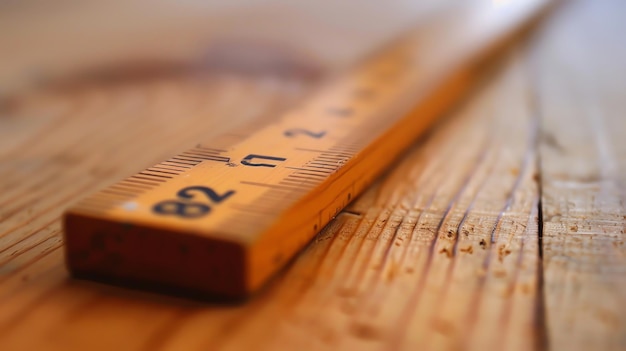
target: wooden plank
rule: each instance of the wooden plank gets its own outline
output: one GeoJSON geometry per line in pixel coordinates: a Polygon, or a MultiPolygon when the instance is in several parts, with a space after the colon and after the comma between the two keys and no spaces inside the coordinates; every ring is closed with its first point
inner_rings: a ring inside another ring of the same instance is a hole
{"type": "MultiPolygon", "coordinates": [[[[11,232],[5,235],[0,302],[0,346],[4,349],[81,349],[162,350],[318,348],[375,349],[385,348],[414,349],[498,348],[527,349],[543,342],[536,326],[538,315],[538,192],[535,180],[534,122],[524,95],[528,88],[520,61],[516,59],[507,72],[491,84],[472,102],[439,127],[424,143],[413,148],[396,168],[327,227],[295,262],[263,292],[243,305],[221,305],[193,302],[66,279],[67,274],[62,267],[56,209],[75,197],[74,183],[86,188],[131,171],[127,163],[135,158],[149,162],[142,148],[170,138],[173,145],[189,135],[157,127],[133,149],[120,155],[114,144],[138,133],[138,124],[130,123],[105,128],[86,118],[111,107],[93,101],[52,133],[71,138],[63,147],[56,136],[11,150],[16,160],[42,159],[41,164],[33,166],[43,174],[58,174],[45,184],[29,170],[32,179],[16,193],[18,198],[32,190],[37,194],[23,201],[8,218],[11,232]],[[80,181],[95,160],[110,157],[113,169],[80,181]],[[77,170],[61,173],[57,153],[77,170]],[[78,139],[89,141],[82,149],[69,148],[78,139]],[[74,126],[75,134],[63,131],[74,126]]],[[[106,112],[121,124],[132,113],[149,114],[137,99],[125,101],[139,110],[118,107],[117,113],[106,112]]],[[[213,104],[213,114],[237,111],[230,103],[213,104]]],[[[198,118],[186,125],[195,131],[198,118]]],[[[265,106],[259,96],[256,109],[265,106]]],[[[142,121],[160,121],[157,116],[142,121]]],[[[12,180],[20,180],[20,174],[14,174],[12,180]]],[[[210,92],[220,91],[217,84],[210,92]]]]}
{"type": "Polygon", "coordinates": [[[273,297],[275,307],[264,315],[250,317],[242,333],[227,346],[233,349],[246,345],[243,340],[261,328],[263,321],[273,314],[286,319],[259,334],[259,339],[248,339],[249,345],[266,340],[274,347],[313,349],[328,345],[342,349],[457,349],[462,346],[471,349],[527,349],[541,342],[534,325],[537,302],[537,209],[538,195],[534,175],[534,124],[523,94],[526,84],[519,66],[515,66],[483,95],[437,131],[426,143],[411,151],[405,160],[374,188],[369,191],[343,214],[339,221],[323,232],[286,277],[280,298],[273,297]]]}
{"type": "Polygon", "coordinates": [[[307,349],[462,349],[624,349],[624,204],[625,146],[620,138],[624,130],[623,108],[625,48],[618,39],[625,22],[624,3],[579,1],[552,26],[536,50],[537,81],[530,83],[518,60],[498,80],[410,152],[402,162],[325,229],[307,249],[267,289],[242,305],[185,300],[68,279],[63,267],[58,218],[63,209],[80,196],[188,147],[188,139],[198,139],[260,114],[278,114],[309,91],[312,82],[300,77],[285,81],[266,76],[246,77],[214,74],[187,80],[169,76],[152,82],[128,82],[118,86],[101,86],[59,95],[47,93],[22,100],[0,116],[0,350],[42,349],[51,350],[200,350],[271,349],[280,346],[307,349]],[[538,178],[543,182],[543,264],[538,247],[538,178]],[[533,148],[537,123],[540,118],[539,156],[543,174],[535,177],[537,155],[533,148]],[[539,88],[535,107],[526,100],[536,84],[539,88]],[[121,153],[118,143],[133,140],[133,146],[121,153]],[[109,160],[107,167],[94,167],[102,159],[109,160]]]}
{"type": "Polygon", "coordinates": [[[624,244],[626,227],[626,121],[626,83],[623,78],[626,71],[626,49],[623,38],[626,9],[624,2],[588,2],[580,1],[569,6],[563,14],[553,22],[536,48],[535,63],[538,92],[537,102],[541,121],[541,144],[540,148],[542,188],[543,226],[543,262],[547,328],[551,347],[556,350],[626,350],[626,248],[624,244]]]}

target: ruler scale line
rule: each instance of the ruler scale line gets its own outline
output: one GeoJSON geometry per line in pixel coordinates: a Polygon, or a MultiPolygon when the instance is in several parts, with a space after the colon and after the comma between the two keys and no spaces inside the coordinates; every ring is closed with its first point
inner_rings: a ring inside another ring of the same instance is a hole
{"type": "Polygon", "coordinates": [[[200,163],[192,163],[175,160],[169,160],[164,162],[164,163],[167,162],[167,164],[175,164],[180,166],[183,167],[188,170],[193,168],[199,164],[200,163]]]}

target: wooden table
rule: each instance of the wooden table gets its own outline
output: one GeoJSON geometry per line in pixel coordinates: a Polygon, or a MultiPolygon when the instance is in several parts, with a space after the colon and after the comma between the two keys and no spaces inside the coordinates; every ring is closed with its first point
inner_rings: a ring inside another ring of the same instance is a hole
{"type": "Polygon", "coordinates": [[[318,234],[308,247],[259,294],[242,303],[197,301],[70,279],[63,265],[60,215],[69,205],[88,194],[223,131],[259,117],[283,112],[304,99],[346,56],[333,61],[327,51],[312,61],[280,51],[269,56],[287,57],[288,70],[218,65],[187,72],[156,70],[162,74],[120,79],[84,77],[65,83],[22,89],[20,75],[11,76],[18,93],[2,99],[0,118],[0,350],[172,350],[341,349],[352,350],[511,350],[542,349],[567,350],[626,350],[626,106],[626,6],[618,1],[574,1],[561,7],[529,43],[512,47],[493,77],[407,152],[400,162],[318,234]]]}

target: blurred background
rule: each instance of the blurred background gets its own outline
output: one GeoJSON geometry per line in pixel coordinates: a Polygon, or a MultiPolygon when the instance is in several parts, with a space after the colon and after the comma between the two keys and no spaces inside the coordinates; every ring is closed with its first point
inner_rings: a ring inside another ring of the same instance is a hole
{"type": "Polygon", "coordinates": [[[207,60],[250,69],[299,66],[318,71],[337,68],[347,64],[406,29],[416,26],[419,22],[456,1],[451,0],[337,1],[332,2],[260,0],[208,1],[187,0],[179,1],[116,0],[110,1],[94,1],[62,0],[53,2],[40,0],[3,0],[0,6],[0,93],[21,90],[38,82],[63,79],[74,75],[103,70],[128,72],[155,67],[203,63],[207,60]]]}

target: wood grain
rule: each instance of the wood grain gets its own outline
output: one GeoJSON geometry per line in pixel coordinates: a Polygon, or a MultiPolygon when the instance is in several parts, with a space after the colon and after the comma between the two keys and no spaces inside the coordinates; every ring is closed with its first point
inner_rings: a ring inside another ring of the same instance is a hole
{"type": "MultiPolygon", "coordinates": [[[[255,347],[316,349],[326,346],[366,349],[387,348],[467,348],[501,347],[526,349],[539,342],[533,332],[537,300],[537,186],[535,181],[534,140],[536,128],[524,94],[528,85],[518,59],[502,77],[490,84],[483,94],[438,129],[424,144],[414,148],[396,168],[325,229],[285,274],[260,295],[240,306],[210,306],[65,279],[66,274],[61,265],[54,203],[74,196],[76,184],[88,189],[95,180],[80,178],[99,157],[107,157],[118,165],[132,160],[131,148],[114,160],[114,153],[102,154],[101,139],[91,139],[74,157],[82,162],[75,174],[64,172],[38,198],[24,204],[37,215],[35,222],[25,223],[15,216],[2,224],[11,225],[2,239],[6,240],[1,320],[3,344],[9,347],[37,348],[44,341],[26,336],[32,334],[49,335],[44,344],[50,349],[85,348],[106,349],[125,339],[124,349],[243,349],[255,347]],[[35,232],[26,237],[22,231],[35,232]]],[[[27,160],[43,150],[36,146],[19,148],[20,156],[27,160]]],[[[110,132],[100,126],[99,138],[114,136],[120,127],[112,127],[110,132]]],[[[144,143],[160,141],[164,137],[155,135],[144,143]]],[[[187,140],[181,132],[172,142],[187,140]]]]}
{"type": "Polygon", "coordinates": [[[626,51],[619,38],[624,29],[624,5],[616,1],[578,1],[567,5],[561,16],[539,35],[530,60],[523,48],[514,49],[502,70],[426,138],[415,145],[398,164],[332,222],[266,289],[243,303],[230,304],[218,301],[196,301],[70,279],[63,265],[59,215],[82,196],[153,164],[221,131],[263,115],[279,113],[308,97],[316,83],[310,75],[239,74],[211,71],[195,77],[168,75],[156,79],[105,84],[83,84],[75,89],[34,92],[0,110],[0,350],[245,350],[249,349],[504,350],[622,350],[626,348],[624,253],[626,148],[623,140],[626,51]]]}
{"type": "MultiPolygon", "coordinates": [[[[25,97],[13,114],[0,120],[10,128],[1,128],[2,151],[1,242],[0,260],[2,269],[2,333],[8,349],[25,347],[30,342],[45,342],[38,339],[20,340],[20,328],[28,327],[29,312],[43,313],[45,317],[36,320],[44,324],[59,317],[65,318],[66,314],[46,313],[46,305],[56,309],[65,301],[77,306],[93,298],[96,291],[70,292],[75,283],[68,282],[62,264],[59,216],[67,205],[104,186],[141,168],[191,146],[198,140],[204,139],[252,119],[281,112],[311,87],[311,82],[295,77],[286,80],[271,75],[258,77],[212,74],[201,79],[183,77],[102,87],[85,87],[81,90],[25,97]],[[242,94],[252,97],[246,105],[239,102],[242,94]],[[37,123],[47,124],[45,129],[28,128],[37,123]],[[27,124],[11,123],[16,120],[27,120],[27,124]],[[220,118],[226,114],[232,118],[220,118]]],[[[62,341],[56,347],[63,349],[67,347],[62,341]]]]}
{"type": "Polygon", "coordinates": [[[626,51],[620,31],[626,20],[626,6],[613,2],[614,6],[594,6],[588,3],[581,2],[570,8],[555,20],[537,45],[534,59],[536,75],[538,113],[541,117],[541,170],[542,186],[544,291],[546,306],[546,321],[552,348],[558,350],[588,349],[621,350],[626,349],[626,247],[624,243],[626,228],[626,121],[624,117],[626,97],[626,84],[623,78],[626,71],[626,51]]]}

